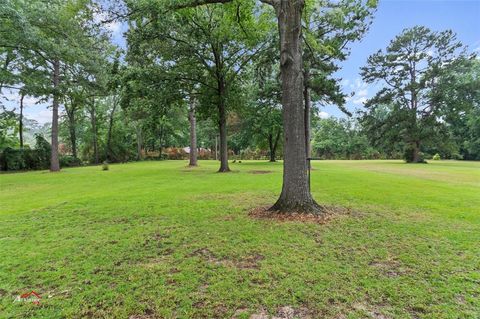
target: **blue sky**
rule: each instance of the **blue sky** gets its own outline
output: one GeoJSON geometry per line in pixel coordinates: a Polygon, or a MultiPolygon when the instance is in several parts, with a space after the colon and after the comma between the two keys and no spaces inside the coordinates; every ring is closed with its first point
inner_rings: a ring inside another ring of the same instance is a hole
{"type": "MultiPolygon", "coordinates": [[[[374,94],[376,88],[363,83],[359,75],[359,68],[364,65],[369,55],[380,49],[385,48],[392,39],[404,29],[417,25],[423,25],[437,31],[451,29],[457,33],[458,39],[468,46],[470,51],[477,51],[480,55],[480,0],[450,0],[446,1],[438,0],[381,0],[369,31],[362,40],[351,45],[351,53],[347,61],[342,63],[342,69],[336,75],[343,79],[342,86],[346,93],[357,92],[347,103],[347,107],[352,111],[361,107],[364,100],[374,94]]],[[[35,105],[35,99],[27,98],[25,102],[27,106],[25,113],[28,118],[35,119],[41,123],[50,122],[51,112],[45,105],[35,105]]],[[[107,27],[111,30],[114,42],[118,44],[125,44],[121,34],[125,31],[125,26],[119,23],[113,23],[107,27]]],[[[344,116],[335,106],[327,106],[322,109],[322,115],[344,116]]],[[[6,104],[11,107],[15,105],[15,100],[19,98],[13,93],[4,92],[11,101],[6,104]]]]}
{"type": "MultiPolygon", "coordinates": [[[[457,33],[458,39],[464,44],[468,46],[470,51],[476,51],[480,54],[480,0],[471,0],[467,1],[457,0],[442,1],[438,0],[380,0],[378,8],[369,31],[362,40],[351,45],[351,54],[346,62],[342,62],[342,69],[336,75],[343,79],[342,84],[345,91],[349,93],[355,91],[356,95],[347,102],[348,109],[352,111],[362,107],[362,103],[365,99],[374,95],[376,88],[363,83],[359,74],[359,68],[364,66],[369,55],[380,49],[384,49],[394,37],[400,33],[403,29],[412,27],[416,25],[423,25],[435,31],[450,29],[457,33]]],[[[333,116],[344,116],[335,106],[327,106],[321,110],[333,116]]]]}

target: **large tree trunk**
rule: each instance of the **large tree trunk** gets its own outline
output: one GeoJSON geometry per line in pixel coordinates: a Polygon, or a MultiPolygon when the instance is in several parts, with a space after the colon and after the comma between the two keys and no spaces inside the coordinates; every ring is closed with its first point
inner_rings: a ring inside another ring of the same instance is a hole
{"type": "Polygon", "coordinates": [[[304,74],[305,77],[304,82],[304,92],[303,90],[305,107],[304,109],[305,117],[305,137],[306,157],[309,158],[311,157],[311,101],[310,92],[309,88],[308,83],[310,77],[310,73],[308,69],[309,68],[306,68],[304,74]]]}
{"type": "Polygon", "coordinates": [[[97,140],[97,127],[96,118],[95,105],[95,101],[96,100],[92,99],[92,103],[90,109],[90,116],[92,129],[93,141],[94,161],[95,164],[98,164],[99,162],[98,143],[97,140]]]}
{"type": "Polygon", "coordinates": [[[220,79],[218,83],[219,97],[218,105],[219,119],[220,146],[220,167],[219,172],[228,172],[230,171],[228,163],[228,156],[227,133],[226,111],[225,98],[225,84],[223,79],[220,79]]]}
{"type": "Polygon", "coordinates": [[[20,148],[23,148],[24,144],[23,137],[23,106],[24,96],[25,96],[23,92],[21,92],[20,103],[20,107],[19,126],[19,134],[20,144],[20,148]]]}
{"type": "MultiPolygon", "coordinates": [[[[310,118],[311,112],[311,102],[309,86],[310,74],[308,67],[306,67],[304,73],[304,89],[303,93],[304,97],[304,111],[305,133],[305,143],[307,162],[307,168],[310,172],[311,168],[311,163],[309,159],[311,156],[311,116],[310,118]]],[[[310,179],[308,185],[310,190],[310,179]]]]}
{"type": "Polygon", "coordinates": [[[59,98],[59,92],[57,92],[59,84],[60,68],[60,63],[57,59],[53,63],[53,87],[54,91],[53,95],[52,112],[51,142],[51,156],[50,171],[55,172],[60,171],[59,159],[58,154],[58,120],[59,98]]]}
{"type": "Polygon", "coordinates": [[[301,43],[302,39],[302,14],[304,7],[304,0],[280,0],[275,7],[278,20],[280,38],[282,94],[284,137],[284,164],[282,192],[278,200],[271,209],[276,211],[288,213],[296,212],[315,213],[321,213],[321,208],[313,199],[310,192],[308,183],[305,135],[305,116],[303,98],[303,67],[301,43]]]}
{"type": "Polygon", "coordinates": [[[189,113],[190,131],[190,147],[189,162],[189,166],[193,166],[194,167],[198,165],[197,162],[197,144],[196,125],[195,104],[195,98],[191,97],[189,113]]]}
{"type": "Polygon", "coordinates": [[[412,146],[412,163],[423,163],[424,161],[420,153],[420,141],[415,141],[412,146]]]}

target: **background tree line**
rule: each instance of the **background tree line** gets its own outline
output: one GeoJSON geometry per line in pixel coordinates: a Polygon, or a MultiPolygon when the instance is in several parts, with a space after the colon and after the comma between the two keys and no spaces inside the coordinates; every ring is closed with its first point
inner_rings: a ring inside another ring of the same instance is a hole
{"type": "MultiPolygon", "coordinates": [[[[129,26],[126,51],[122,52],[110,43],[105,25],[110,18],[102,7],[93,1],[34,1],[28,2],[10,0],[1,6],[2,36],[0,47],[1,91],[14,90],[19,97],[19,102],[12,111],[3,106],[0,115],[0,149],[11,148],[9,155],[35,146],[37,133],[49,140],[54,149],[58,148],[61,156],[52,155],[50,162],[56,170],[55,157],[64,165],[79,165],[83,163],[121,162],[146,158],[186,158],[190,155],[182,149],[192,144],[192,119],[195,124],[195,147],[200,158],[221,159],[220,170],[228,170],[228,158],[249,158],[275,160],[282,157],[283,147],[282,97],[275,20],[272,10],[264,9],[256,16],[252,16],[252,2],[234,2],[232,6],[209,5],[168,12],[150,2],[124,2],[125,21],[129,26]],[[25,96],[52,104],[53,117],[50,126],[42,126],[23,115],[25,96]]],[[[344,107],[346,98],[333,74],[348,55],[348,43],[360,39],[367,30],[373,11],[364,1],[341,1],[306,7],[303,51],[305,84],[303,97],[310,156],[326,159],[404,158],[410,161],[421,161],[438,153],[443,158],[480,160],[479,61],[467,53],[452,31],[434,32],[420,26],[407,30],[393,40],[386,50],[373,54],[361,72],[365,82],[383,82],[384,88],[365,104],[365,108],[352,116],[344,107]],[[346,114],[345,118],[320,119],[317,115],[322,105],[337,104],[346,114]]]]}

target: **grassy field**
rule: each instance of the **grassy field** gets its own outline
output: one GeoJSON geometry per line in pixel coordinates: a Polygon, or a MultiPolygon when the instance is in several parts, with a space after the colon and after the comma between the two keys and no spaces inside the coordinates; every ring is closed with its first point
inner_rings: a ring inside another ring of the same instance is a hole
{"type": "Polygon", "coordinates": [[[321,161],[313,163],[312,192],[319,203],[351,208],[353,212],[337,216],[325,224],[256,220],[248,216],[249,209],[274,203],[281,187],[282,163],[248,162],[231,164],[232,174],[216,174],[217,162],[202,161],[199,168],[187,169],[184,160],[111,165],[109,171],[101,171],[100,167],[73,168],[54,174],[43,171],[0,175],[0,318],[250,318],[259,318],[293,311],[298,318],[436,318],[480,318],[480,163],[440,161],[424,165],[410,165],[397,161],[321,161]],[[40,305],[14,301],[15,297],[33,289],[42,296],[40,305]]]}

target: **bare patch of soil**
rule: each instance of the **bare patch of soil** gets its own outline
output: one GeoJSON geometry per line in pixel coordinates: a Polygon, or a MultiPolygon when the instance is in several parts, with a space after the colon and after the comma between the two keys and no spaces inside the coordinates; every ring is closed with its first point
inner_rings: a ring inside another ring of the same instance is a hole
{"type": "Polygon", "coordinates": [[[259,269],[260,267],[259,262],[265,259],[266,258],[262,255],[257,253],[247,257],[234,262],[234,266],[241,269],[259,269]]]}
{"type": "Polygon", "coordinates": [[[403,267],[401,263],[397,260],[393,259],[389,259],[387,260],[377,261],[373,261],[369,263],[370,266],[375,268],[381,272],[384,276],[391,277],[395,277],[403,275],[405,275],[409,272],[409,268],[403,267]]]}
{"type": "MultiPolygon", "coordinates": [[[[296,309],[290,306],[283,306],[278,308],[276,313],[274,316],[270,316],[267,311],[263,309],[257,313],[251,315],[249,319],[309,319],[314,318],[309,314],[309,310],[305,308],[300,308],[296,309]]],[[[237,317],[233,317],[233,319],[237,317]]]]}
{"type": "Polygon", "coordinates": [[[354,212],[350,209],[341,207],[331,206],[322,206],[323,214],[314,214],[291,212],[293,213],[285,213],[277,211],[272,211],[269,206],[262,206],[252,209],[248,214],[250,217],[258,219],[269,219],[284,222],[292,221],[309,222],[324,224],[332,220],[335,216],[352,214],[354,212]]]}
{"type": "Polygon", "coordinates": [[[259,262],[265,259],[263,255],[255,253],[244,258],[234,259],[223,258],[219,258],[211,251],[207,248],[201,248],[194,251],[187,256],[192,257],[196,256],[201,258],[206,261],[214,264],[229,267],[234,267],[240,269],[260,269],[259,262]]]}
{"type": "Polygon", "coordinates": [[[273,172],[274,171],[266,170],[252,170],[247,172],[250,172],[248,173],[255,174],[268,174],[273,172]]]}
{"type": "Polygon", "coordinates": [[[357,303],[352,305],[353,309],[364,312],[364,313],[368,314],[369,318],[378,319],[391,319],[391,317],[384,315],[380,310],[375,307],[369,307],[368,305],[361,303],[357,303]]]}
{"type": "Polygon", "coordinates": [[[207,248],[205,247],[196,250],[189,254],[188,257],[192,257],[196,256],[200,257],[205,260],[211,262],[217,263],[218,261],[217,257],[207,248]]]}

